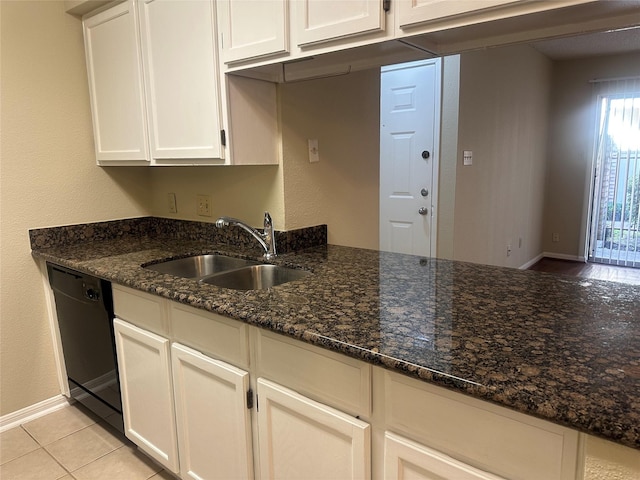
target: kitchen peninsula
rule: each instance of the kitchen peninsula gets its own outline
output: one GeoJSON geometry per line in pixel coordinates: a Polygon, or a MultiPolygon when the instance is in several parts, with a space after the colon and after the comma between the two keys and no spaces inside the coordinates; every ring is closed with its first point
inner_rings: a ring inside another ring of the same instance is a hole
{"type": "MultiPolygon", "coordinates": [[[[198,223],[148,218],[31,231],[32,252],[35,257],[86,272],[119,284],[254,325],[464,394],[638,449],[640,445],[640,323],[640,304],[636,286],[533,272],[329,245],[312,246],[280,255],[275,263],[310,270],[314,275],[264,291],[235,291],[198,283],[145,269],[141,265],[169,258],[211,252],[258,258],[261,252],[241,235],[231,240],[209,235],[210,241],[184,234],[184,226],[198,223]]],[[[313,236],[300,246],[322,243],[322,232],[316,228],[313,236]]]]}

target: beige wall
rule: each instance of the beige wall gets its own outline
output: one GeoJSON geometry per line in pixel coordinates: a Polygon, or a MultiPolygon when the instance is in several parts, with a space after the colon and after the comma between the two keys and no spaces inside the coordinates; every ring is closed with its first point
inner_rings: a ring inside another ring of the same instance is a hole
{"type": "Polygon", "coordinates": [[[456,172],[454,235],[454,259],[480,263],[518,267],[530,261],[542,252],[541,240],[544,194],[549,86],[551,77],[551,61],[526,45],[505,48],[484,50],[461,55],[458,139],[458,160],[456,172]],[[461,155],[464,150],[473,151],[473,166],[463,166],[461,155]],[[507,257],[507,244],[512,246],[511,256],[507,257]]]}
{"type": "Polygon", "coordinates": [[[103,169],[95,166],[81,26],[80,21],[64,13],[63,2],[1,1],[0,5],[1,83],[1,138],[0,195],[1,237],[0,270],[0,380],[0,415],[12,412],[59,394],[50,333],[40,273],[30,251],[28,232],[30,228],[128,217],[149,214],[145,206],[150,184],[143,169],[103,169]]]}
{"type": "Polygon", "coordinates": [[[328,241],[332,244],[378,249],[379,127],[379,98],[380,72],[374,69],[337,77],[282,85],[280,89],[283,145],[284,185],[284,197],[286,208],[286,224],[288,229],[325,223],[328,225],[328,241]],[[309,164],[307,139],[318,139],[320,162],[309,164]]]}
{"type": "Polygon", "coordinates": [[[547,187],[547,202],[545,212],[544,251],[575,257],[584,256],[587,219],[596,115],[593,85],[588,81],[597,78],[610,78],[640,75],[640,53],[604,57],[597,57],[555,62],[553,72],[553,89],[549,144],[549,167],[547,187]],[[560,242],[552,243],[551,238],[554,232],[559,233],[560,242]]]}
{"type": "Polygon", "coordinates": [[[151,180],[151,213],[156,216],[210,222],[223,215],[236,217],[256,227],[262,227],[264,211],[270,211],[276,229],[281,230],[289,227],[285,225],[282,166],[239,166],[235,167],[164,167],[148,169],[151,180]],[[196,198],[198,194],[210,195],[212,200],[212,217],[198,216],[196,212],[196,198]],[[177,214],[169,214],[167,193],[176,193],[177,214]]]}
{"type": "Polygon", "coordinates": [[[631,480],[640,478],[640,455],[638,450],[634,449],[599,438],[589,435],[585,435],[585,449],[584,480],[631,480]]]}

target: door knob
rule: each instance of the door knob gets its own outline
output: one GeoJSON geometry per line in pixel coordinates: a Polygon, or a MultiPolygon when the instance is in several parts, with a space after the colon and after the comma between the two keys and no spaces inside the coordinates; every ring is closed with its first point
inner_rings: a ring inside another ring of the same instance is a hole
{"type": "Polygon", "coordinates": [[[418,213],[421,215],[427,215],[428,211],[427,207],[423,207],[425,206],[419,208],[418,213]]]}

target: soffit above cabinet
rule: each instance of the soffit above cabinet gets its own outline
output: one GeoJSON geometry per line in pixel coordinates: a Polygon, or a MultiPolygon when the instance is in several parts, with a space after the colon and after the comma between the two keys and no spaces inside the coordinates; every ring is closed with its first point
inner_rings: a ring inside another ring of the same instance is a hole
{"type": "Polygon", "coordinates": [[[617,0],[615,1],[599,1],[514,17],[457,27],[404,38],[406,42],[434,52],[439,55],[447,55],[482,48],[564,37],[579,34],[601,32],[640,25],[640,2],[636,0],[629,1],[617,0]]]}
{"type": "Polygon", "coordinates": [[[311,56],[286,62],[275,63],[231,72],[236,75],[279,83],[289,83],[306,80],[344,75],[354,72],[389,64],[407,62],[436,57],[436,55],[417,46],[411,45],[400,40],[396,40],[350,48],[334,52],[311,56]]]}
{"type": "Polygon", "coordinates": [[[65,11],[70,14],[75,16],[80,17],[88,13],[106,5],[114,0],[65,0],[64,3],[65,11]]]}

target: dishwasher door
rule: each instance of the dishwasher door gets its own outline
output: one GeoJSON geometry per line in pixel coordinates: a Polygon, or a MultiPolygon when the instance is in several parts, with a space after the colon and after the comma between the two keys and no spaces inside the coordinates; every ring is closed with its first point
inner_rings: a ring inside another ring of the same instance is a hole
{"type": "Polygon", "coordinates": [[[122,419],[122,410],[113,331],[113,307],[111,284],[107,281],[60,266],[47,264],[50,284],[54,293],[60,335],[71,395],[71,397],[82,403],[115,426],[121,429],[122,419]]]}

